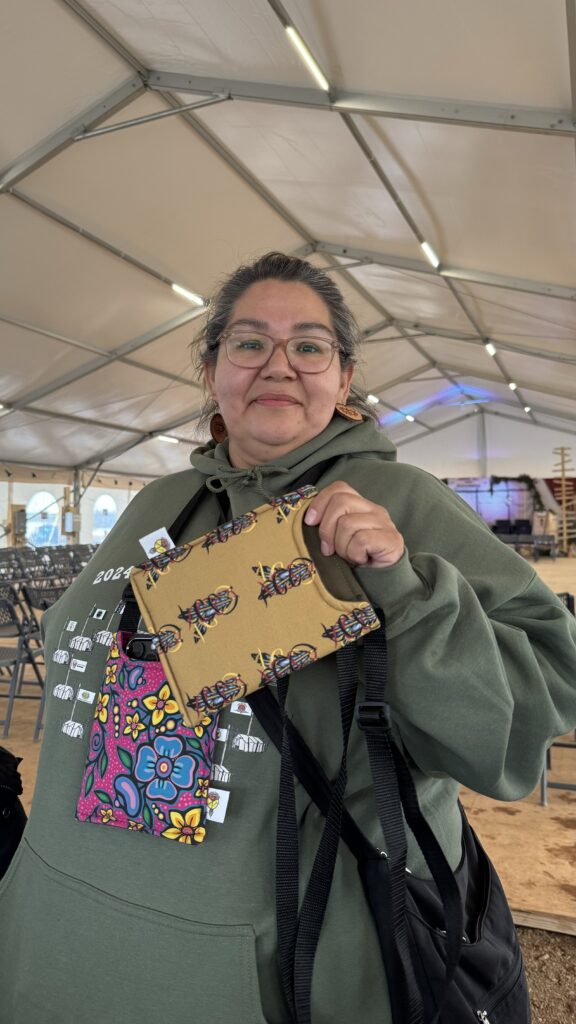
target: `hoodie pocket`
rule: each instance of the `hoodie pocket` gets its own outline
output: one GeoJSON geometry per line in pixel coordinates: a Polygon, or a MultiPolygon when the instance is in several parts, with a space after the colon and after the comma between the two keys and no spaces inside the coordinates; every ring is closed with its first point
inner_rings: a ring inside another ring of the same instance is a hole
{"type": "Polygon", "coordinates": [[[221,926],[196,922],[115,898],[50,867],[24,842],[0,893],[0,1024],[141,1024],[153,1021],[176,1020],[186,1024],[195,1020],[225,1024],[266,1024],[261,1008],[256,966],[254,929],[249,925],[221,926]]]}

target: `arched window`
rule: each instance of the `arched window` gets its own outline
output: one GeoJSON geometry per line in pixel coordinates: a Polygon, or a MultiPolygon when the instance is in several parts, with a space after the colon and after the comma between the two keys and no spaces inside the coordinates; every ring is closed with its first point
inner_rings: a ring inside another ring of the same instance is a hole
{"type": "Polygon", "coordinates": [[[112,528],[118,519],[118,512],[116,503],[110,494],[101,494],[94,503],[93,512],[92,543],[100,544],[112,528]]]}
{"type": "Polygon", "coordinates": [[[26,538],[34,546],[56,545],[60,543],[60,531],[59,527],[60,513],[60,503],[51,492],[39,491],[32,495],[27,504],[26,509],[27,522],[26,529],[26,538]]]}

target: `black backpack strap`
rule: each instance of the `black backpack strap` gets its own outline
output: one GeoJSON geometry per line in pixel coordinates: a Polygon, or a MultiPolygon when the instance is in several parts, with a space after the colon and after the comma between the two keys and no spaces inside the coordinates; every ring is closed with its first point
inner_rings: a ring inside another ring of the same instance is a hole
{"type": "Polygon", "coordinates": [[[280,768],[276,841],[275,884],[278,951],[281,978],[284,994],[292,1020],[296,1020],[294,985],[294,960],[298,929],[299,879],[299,839],[293,778],[293,767],[291,747],[288,732],[288,721],[285,706],[289,683],[289,675],[278,680],[278,703],[274,702],[278,716],[281,761],[280,768]]]}
{"type": "MultiPolygon", "coordinates": [[[[358,725],[365,734],[379,819],[387,845],[391,887],[392,917],[397,954],[401,967],[407,1008],[406,1012],[416,1013],[412,996],[413,989],[419,990],[414,974],[405,906],[406,883],[405,830],[402,814],[415,837],[438,889],[443,905],[446,930],[446,959],[444,987],[438,998],[439,1008],[435,1020],[439,1017],[441,1007],[457,968],[461,950],[463,929],[463,909],[457,882],[438,841],[420,810],[415,787],[409,768],[393,737],[389,706],[385,700],[387,672],[387,648],[384,626],[364,639],[367,700],[359,705],[357,713],[358,725]]],[[[389,939],[378,932],[383,949],[389,939]]]]}
{"type": "MultiPolygon", "coordinates": [[[[314,962],[331,886],[342,828],[343,800],[347,779],[347,747],[354,711],[358,676],[356,644],[343,649],[337,663],[338,686],[340,701],[343,748],[339,772],[333,785],[325,777],[321,784],[323,812],[326,820],[300,910],[298,915],[299,843],[294,788],[294,772],[300,778],[300,764],[294,769],[292,741],[295,737],[307,752],[307,747],[286,715],[285,704],[288,687],[288,677],[278,681],[278,703],[266,689],[248,699],[254,712],[279,748],[281,757],[276,845],[276,900],[279,960],[284,995],[293,1020],[301,1024],[311,1024],[311,991],[314,962]]],[[[314,778],[313,770],[309,778],[314,778]]]]}
{"type": "Polygon", "coordinates": [[[353,719],[358,681],[358,649],[353,643],[343,649],[337,663],[337,677],[340,705],[342,740],[342,752],[339,770],[332,788],[325,824],[301,907],[294,962],[294,988],[297,1019],[302,1024],[311,1024],[311,995],[314,961],[327,906],[335,868],[341,833],[344,795],[347,783],[347,755],[349,736],[353,719]]]}
{"type": "MultiPolygon", "coordinates": [[[[315,757],[290,719],[286,716],[286,724],[289,737],[294,766],[294,773],[323,815],[327,815],[332,789],[332,785],[319,761],[315,757]]],[[[265,687],[246,698],[256,717],[280,754],[282,749],[282,720],[278,702],[269,688],[265,687]]],[[[345,807],[342,816],[342,837],[355,857],[359,860],[378,858],[382,855],[366,837],[345,807]]]]}

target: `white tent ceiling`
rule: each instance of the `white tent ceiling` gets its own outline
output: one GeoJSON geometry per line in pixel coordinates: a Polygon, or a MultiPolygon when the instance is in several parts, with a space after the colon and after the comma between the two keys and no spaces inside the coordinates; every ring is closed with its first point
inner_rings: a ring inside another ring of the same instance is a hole
{"type": "Polygon", "coordinates": [[[475,416],[486,444],[486,421],[513,434],[519,462],[539,431],[569,444],[576,428],[576,0],[386,0],[282,0],[18,0],[5,0],[1,6],[0,229],[3,268],[0,277],[0,462],[149,476],[185,467],[203,395],[190,366],[189,345],[203,312],[170,289],[172,281],[208,298],[221,278],[241,262],[270,249],[302,253],[335,275],[366,333],[364,374],[390,436],[400,445],[466,443],[475,416]],[[295,25],[330,81],[329,93],[317,86],[288,40],[286,22],[295,25]],[[428,262],[419,244],[425,239],[440,257],[437,269],[428,262]],[[157,440],[162,432],[185,442],[171,446],[157,440]],[[122,129],[83,136],[122,123],[122,129]],[[172,115],[173,107],[198,106],[172,115]]]}

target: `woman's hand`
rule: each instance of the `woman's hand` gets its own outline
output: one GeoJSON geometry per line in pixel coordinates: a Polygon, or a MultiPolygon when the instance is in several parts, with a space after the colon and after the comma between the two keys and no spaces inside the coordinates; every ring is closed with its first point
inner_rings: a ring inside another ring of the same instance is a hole
{"type": "Polygon", "coordinates": [[[329,555],[336,553],[353,565],[378,568],[394,565],[402,556],[404,549],[404,541],[385,508],[366,499],[344,481],[336,481],[313,498],[303,520],[309,525],[318,525],[322,554],[329,555]]]}

